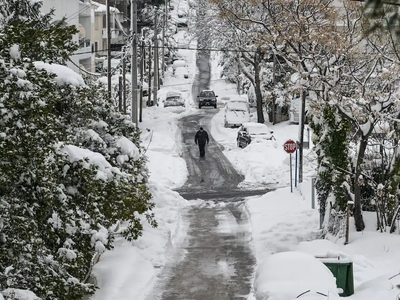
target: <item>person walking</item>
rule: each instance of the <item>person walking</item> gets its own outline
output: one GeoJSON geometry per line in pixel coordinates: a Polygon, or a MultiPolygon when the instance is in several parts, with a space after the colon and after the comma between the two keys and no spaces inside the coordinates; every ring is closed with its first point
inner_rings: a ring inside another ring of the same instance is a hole
{"type": "Polygon", "coordinates": [[[202,158],[206,157],[205,156],[205,145],[209,143],[209,139],[208,134],[203,128],[204,127],[200,127],[195,136],[195,143],[199,146],[200,156],[202,158]]]}

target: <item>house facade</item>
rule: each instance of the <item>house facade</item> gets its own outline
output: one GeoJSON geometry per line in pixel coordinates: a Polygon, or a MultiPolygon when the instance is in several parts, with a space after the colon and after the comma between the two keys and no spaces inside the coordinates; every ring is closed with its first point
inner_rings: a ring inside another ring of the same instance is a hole
{"type": "MultiPolygon", "coordinates": [[[[94,52],[96,57],[105,56],[107,55],[107,12],[106,5],[99,2],[91,1],[91,3],[94,8],[94,21],[92,29],[92,38],[94,52]]],[[[124,18],[123,13],[120,12],[119,9],[114,6],[110,6],[110,16],[111,40],[112,50],[114,45],[124,44],[124,29],[122,25],[124,18]]]]}
{"type": "Polygon", "coordinates": [[[70,58],[71,62],[66,63],[70,68],[79,73],[86,71],[93,72],[95,67],[94,60],[94,55],[92,47],[93,43],[93,33],[92,29],[95,19],[94,7],[90,0],[43,0],[42,12],[47,13],[54,9],[54,17],[53,15],[54,22],[60,21],[65,17],[66,26],[75,26],[80,32],[72,37],[74,42],[78,43],[80,47],[70,58]]]}

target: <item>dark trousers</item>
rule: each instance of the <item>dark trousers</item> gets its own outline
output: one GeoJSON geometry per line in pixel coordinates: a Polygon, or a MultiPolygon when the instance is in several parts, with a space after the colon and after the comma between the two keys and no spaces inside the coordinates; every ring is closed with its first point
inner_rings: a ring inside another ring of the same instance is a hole
{"type": "Polygon", "coordinates": [[[205,143],[198,143],[200,153],[200,157],[204,157],[205,155],[205,143]]]}

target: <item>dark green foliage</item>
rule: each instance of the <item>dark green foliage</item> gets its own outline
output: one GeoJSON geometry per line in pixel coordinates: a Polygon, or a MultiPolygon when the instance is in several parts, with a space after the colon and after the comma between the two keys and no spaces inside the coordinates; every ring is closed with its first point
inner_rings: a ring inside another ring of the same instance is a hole
{"type": "Polygon", "coordinates": [[[0,39],[0,49],[4,50],[9,49],[11,45],[16,44],[20,46],[21,57],[29,58],[33,61],[45,61],[51,63],[57,63],[64,64],[67,59],[72,53],[78,49],[78,45],[73,43],[72,39],[72,35],[78,33],[76,27],[72,26],[66,26],[63,21],[55,23],[52,22],[52,13],[40,15],[40,6],[38,2],[32,5],[27,0],[8,0],[6,4],[0,6],[0,15],[6,16],[7,26],[2,27],[2,34],[8,38],[0,39]]]}
{"type": "Polygon", "coordinates": [[[347,205],[348,198],[343,187],[343,183],[347,181],[347,176],[349,171],[348,144],[347,138],[351,128],[349,121],[339,118],[334,107],[324,106],[322,117],[317,122],[313,121],[309,124],[314,132],[316,148],[316,153],[318,157],[318,177],[316,181],[316,187],[318,194],[318,198],[321,212],[325,212],[328,198],[332,192],[335,197],[335,204],[334,208],[339,211],[344,211],[347,205]]]}
{"type": "Polygon", "coordinates": [[[30,290],[43,299],[82,299],[83,295],[92,293],[96,287],[84,282],[94,253],[113,248],[113,239],[110,230],[118,221],[129,225],[122,234],[129,240],[138,238],[142,233],[143,227],[140,215],[144,215],[152,226],[157,225],[150,210],[154,207],[146,184],[148,176],[144,152],[140,145],[140,132],[129,119],[117,112],[108,99],[105,90],[98,85],[79,86],[63,85],[54,80],[55,76],[35,67],[34,61],[39,60],[49,63],[62,63],[76,49],[69,38],[75,29],[50,25],[50,16],[39,17],[37,4],[30,6],[28,0],[12,0],[0,9],[3,18],[8,12],[10,17],[0,20],[0,145],[0,291],[9,288],[30,290]],[[94,154],[102,162],[104,169],[89,157],[94,154]],[[83,151],[88,158],[75,156],[83,151]],[[50,41],[46,46],[42,43],[44,39],[50,41]],[[126,145],[130,147],[131,153],[127,153],[126,145]]]}

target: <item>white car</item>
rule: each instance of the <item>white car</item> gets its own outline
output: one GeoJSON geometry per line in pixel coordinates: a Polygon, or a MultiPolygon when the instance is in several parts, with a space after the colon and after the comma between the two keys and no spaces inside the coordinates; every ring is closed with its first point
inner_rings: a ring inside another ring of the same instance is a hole
{"type": "Polygon", "coordinates": [[[190,77],[189,76],[188,68],[184,67],[177,67],[174,72],[174,76],[180,78],[178,77],[182,77],[186,79],[190,77]]]}
{"type": "Polygon", "coordinates": [[[220,100],[221,100],[225,103],[230,102],[238,102],[247,103],[248,105],[248,101],[246,97],[239,95],[235,94],[229,95],[230,94],[222,96],[220,100]]]}
{"type": "Polygon", "coordinates": [[[166,98],[164,101],[163,99],[164,107],[177,106],[181,106],[185,107],[185,102],[180,92],[169,92],[166,94],[166,98]]]}
{"type": "Polygon", "coordinates": [[[174,71],[175,70],[177,69],[175,68],[182,67],[187,67],[188,65],[186,61],[184,60],[175,60],[172,65],[174,71]]]}
{"type": "Polygon", "coordinates": [[[321,261],[310,254],[301,252],[291,251],[286,252],[281,252],[270,255],[264,259],[263,263],[258,269],[255,278],[255,283],[258,288],[255,295],[257,299],[280,300],[335,300],[344,299],[339,297],[339,289],[337,288],[336,279],[328,268],[321,261]]]}
{"type": "Polygon", "coordinates": [[[239,102],[228,102],[225,104],[224,121],[224,127],[238,127],[242,125],[244,123],[250,122],[250,118],[251,116],[249,112],[249,108],[247,103],[239,102]]]}

